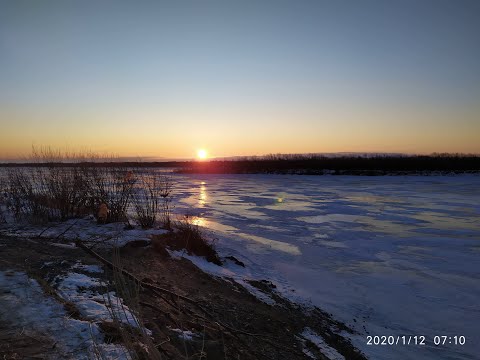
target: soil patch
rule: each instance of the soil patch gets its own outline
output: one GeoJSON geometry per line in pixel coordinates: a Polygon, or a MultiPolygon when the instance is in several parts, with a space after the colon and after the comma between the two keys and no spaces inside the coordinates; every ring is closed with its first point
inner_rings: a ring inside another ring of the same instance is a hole
{"type": "MultiPolygon", "coordinates": [[[[214,277],[203,272],[187,259],[178,259],[162,256],[151,247],[125,247],[121,252],[121,263],[123,268],[136,275],[139,279],[165,290],[161,292],[142,290],[139,295],[139,310],[145,327],[150,330],[153,341],[166,359],[238,359],[307,359],[306,350],[320,359],[324,358],[319,351],[310,349],[313,345],[298,337],[307,327],[322,336],[327,344],[335,349],[347,359],[365,359],[364,355],[354,348],[349,341],[338,334],[342,331],[352,331],[343,324],[334,320],[330,315],[317,308],[306,309],[283,298],[276,292],[275,285],[267,281],[250,281],[251,284],[275,300],[275,305],[269,305],[261,301],[232,279],[214,277]]],[[[50,284],[57,275],[66,273],[78,260],[83,264],[102,265],[99,261],[78,248],[64,248],[52,245],[52,241],[45,239],[24,239],[0,237],[0,270],[21,270],[50,284]],[[55,265],[45,266],[47,262],[55,265]]],[[[0,322],[0,344],[9,344],[0,346],[0,353],[11,359],[29,357],[29,351],[35,351],[39,354],[48,354],[48,347],[53,345],[52,340],[46,339],[38,345],[38,338],[16,338],[14,333],[22,330],[0,322]]],[[[112,342],[118,341],[119,337],[114,327],[103,324],[102,329],[112,342]]],[[[96,249],[106,259],[112,259],[112,251],[96,249]]],[[[106,280],[112,273],[106,271],[106,280]]]]}

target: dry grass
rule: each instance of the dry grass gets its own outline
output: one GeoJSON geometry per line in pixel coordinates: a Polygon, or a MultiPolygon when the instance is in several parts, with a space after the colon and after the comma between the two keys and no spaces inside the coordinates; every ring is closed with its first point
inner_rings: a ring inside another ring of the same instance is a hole
{"type": "Polygon", "coordinates": [[[99,325],[110,341],[120,343],[125,346],[127,358],[132,359],[146,359],[158,360],[163,358],[148,333],[142,318],[140,310],[140,284],[124,276],[122,272],[124,265],[121,259],[118,248],[113,248],[112,259],[113,268],[112,275],[112,289],[116,294],[115,298],[111,296],[111,292],[107,291],[105,294],[105,301],[109,310],[112,321],[103,323],[99,325]]]}
{"type": "Polygon", "coordinates": [[[7,205],[6,201],[7,199],[7,188],[5,180],[1,176],[0,179],[0,224],[8,222],[7,221],[6,211],[7,205]]]}
{"type": "Polygon", "coordinates": [[[94,201],[97,205],[106,204],[109,211],[106,222],[127,221],[127,211],[131,201],[135,182],[135,178],[132,171],[126,167],[88,167],[88,175],[89,186],[92,192],[94,201]]]}
{"type": "Polygon", "coordinates": [[[64,220],[85,215],[92,211],[93,204],[92,199],[92,190],[89,186],[88,177],[88,168],[78,161],[69,167],[58,167],[59,160],[70,161],[72,154],[65,154],[46,148],[38,150],[34,148],[31,157],[32,161],[37,164],[42,164],[44,166],[15,168],[8,169],[6,182],[8,207],[17,219],[25,219],[31,222],[44,222],[54,220],[64,220]]]}
{"type": "Polygon", "coordinates": [[[171,229],[172,197],[172,182],[168,177],[142,173],[141,171],[134,173],[132,169],[119,163],[98,163],[99,160],[106,160],[95,154],[85,153],[72,154],[46,148],[33,149],[31,162],[37,166],[7,168],[4,186],[6,197],[6,207],[17,220],[25,220],[30,223],[45,223],[49,221],[64,221],[68,219],[81,217],[91,214],[98,217],[100,206],[104,213],[99,222],[105,223],[125,221],[129,224],[128,211],[133,210],[137,221],[144,228],[152,228],[158,221],[165,229],[171,229]]]}
{"type": "Polygon", "coordinates": [[[73,154],[45,148],[38,150],[34,148],[31,157],[31,161],[39,166],[8,168],[6,182],[7,206],[17,220],[21,219],[33,223],[43,223],[50,221],[59,220],[63,221],[72,218],[76,218],[96,213],[100,204],[106,204],[108,211],[106,222],[126,221],[127,217],[126,213],[130,203],[135,180],[128,168],[117,166],[100,167],[93,164],[101,157],[95,154],[85,153],[73,154]],[[62,162],[68,162],[68,166],[62,166],[62,162]]]}
{"type": "Polygon", "coordinates": [[[159,219],[162,226],[167,229],[171,229],[171,194],[172,182],[165,176],[146,174],[139,172],[138,175],[137,186],[134,197],[134,204],[136,219],[142,228],[150,228],[154,226],[159,219]]]}
{"type": "Polygon", "coordinates": [[[207,238],[198,225],[195,225],[187,216],[185,218],[174,223],[174,229],[170,234],[157,235],[156,239],[152,239],[152,243],[162,243],[174,250],[185,251],[189,254],[205,257],[207,261],[211,262],[221,267],[222,263],[215,248],[215,241],[207,238]]]}

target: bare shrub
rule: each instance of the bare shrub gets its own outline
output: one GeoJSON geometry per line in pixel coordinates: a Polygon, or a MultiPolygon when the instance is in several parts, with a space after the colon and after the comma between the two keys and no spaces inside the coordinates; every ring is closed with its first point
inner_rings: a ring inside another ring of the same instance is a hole
{"type": "Polygon", "coordinates": [[[135,202],[134,206],[136,215],[136,219],[141,226],[144,229],[153,227],[156,222],[159,209],[159,204],[161,193],[159,179],[153,175],[147,175],[143,174],[138,183],[139,187],[135,193],[135,202]]]}
{"type": "Polygon", "coordinates": [[[165,229],[172,230],[171,224],[172,208],[172,199],[171,192],[172,194],[173,183],[171,179],[165,175],[160,178],[160,195],[162,199],[161,208],[161,220],[165,229]]]}
{"type": "Polygon", "coordinates": [[[8,181],[8,193],[10,208],[17,218],[24,217],[33,222],[55,220],[63,220],[84,215],[88,212],[86,208],[90,191],[88,184],[85,180],[86,175],[83,165],[75,161],[67,166],[62,166],[62,161],[73,161],[72,155],[63,153],[49,148],[33,148],[31,160],[35,165],[34,167],[16,168],[9,169],[7,177],[8,181]]]}
{"type": "Polygon", "coordinates": [[[36,178],[33,173],[27,169],[12,169],[8,172],[7,179],[7,207],[12,213],[17,220],[25,219],[33,223],[43,223],[49,220],[54,216],[54,212],[49,208],[46,194],[40,183],[36,183],[36,178]]]}
{"type": "Polygon", "coordinates": [[[171,180],[165,176],[159,176],[155,174],[143,174],[139,176],[138,187],[135,193],[135,202],[134,206],[137,220],[143,228],[152,228],[159,218],[163,228],[171,229],[172,197],[171,199],[172,185],[171,180]]]}
{"type": "Polygon", "coordinates": [[[95,167],[89,168],[89,172],[88,179],[92,193],[93,202],[98,206],[101,204],[106,204],[108,211],[106,222],[110,222],[127,221],[127,211],[130,204],[136,179],[132,171],[127,168],[119,166],[109,167],[95,167]]]}
{"type": "Polygon", "coordinates": [[[91,191],[85,178],[86,174],[81,167],[70,167],[66,168],[54,167],[48,167],[41,177],[37,181],[41,182],[41,185],[45,192],[46,200],[50,207],[56,209],[60,220],[65,220],[71,218],[78,217],[87,213],[89,195],[91,191]]]}
{"type": "Polygon", "coordinates": [[[166,237],[166,244],[171,248],[177,250],[184,250],[189,254],[206,257],[206,260],[220,266],[222,263],[215,248],[215,241],[207,239],[207,238],[202,232],[199,226],[195,224],[187,216],[181,220],[174,223],[174,231],[166,237]]]}
{"type": "Polygon", "coordinates": [[[0,174],[0,223],[6,223],[7,221],[6,213],[7,207],[7,188],[6,181],[2,176],[2,174],[0,174]]]}
{"type": "Polygon", "coordinates": [[[8,208],[18,220],[22,218],[34,223],[55,220],[65,220],[96,213],[99,205],[105,203],[109,211],[106,222],[113,222],[126,220],[126,213],[130,203],[132,191],[135,180],[131,171],[121,166],[99,166],[94,162],[103,159],[96,154],[86,153],[68,153],[46,147],[38,149],[33,148],[31,160],[36,166],[21,168],[13,168],[8,170],[7,178],[8,208]]]}

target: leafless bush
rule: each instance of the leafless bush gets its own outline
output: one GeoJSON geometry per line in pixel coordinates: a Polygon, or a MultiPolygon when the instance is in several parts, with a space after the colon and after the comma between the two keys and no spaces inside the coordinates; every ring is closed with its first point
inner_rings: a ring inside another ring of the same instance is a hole
{"type": "Polygon", "coordinates": [[[159,185],[159,179],[153,175],[141,175],[138,184],[135,194],[135,201],[134,206],[136,215],[136,219],[142,228],[152,228],[156,222],[159,208],[159,204],[161,192],[159,185]]]}
{"type": "Polygon", "coordinates": [[[161,215],[160,213],[162,223],[164,228],[170,230],[172,229],[171,223],[172,211],[172,195],[173,183],[170,178],[166,176],[162,176],[159,180],[159,184],[160,196],[162,200],[161,203],[161,215]]]}
{"type": "Polygon", "coordinates": [[[209,240],[202,232],[199,226],[195,224],[186,215],[182,220],[175,222],[174,227],[175,230],[172,235],[167,238],[166,244],[176,250],[185,250],[187,253],[205,257],[207,261],[211,262],[217,265],[222,265],[222,263],[215,248],[215,243],[213,240],[209,240]]]}
{"type": "Polygon", "coordinates": [[[34,221],[64,220],[86,214],[90,191],[87,185],[85,169],[79,162],[70,164],[70,166],[60,166],[62,161],[72,161],[71,154],[65,154],[49,148],[32,149],[31,161],[38,166],[8,169],[8,193],[9,207],[17,218],[23,217],[34,221]]]}
{"type": "Polygon", "coordinates": [[[0,174],[0,225],[1,223],[5,223],[7,222],[6,213],[6,205],[7,195],[6,197],[7,191],[6,182],[4,178],[1,175],[3,174],[0,174]]]}
{"type": "Polygon", "coordinates": [[[106,204],[108,211],[107,222],[127,221],[127,211],[131,201],[135,182],[135,176],[130,169],[118,166],[120,167],[93,167],[89,169],[89,173],[88,180],[90,184],[93,200],[97,205],[106,204]]]}
{"type": "Polygon", "coordinates": [[[84,215],[90,210],[93,205],[89,203],[89,198],[91,191],[86,180],[86,174],[82,167],[61,168],[55,167],[49,167],[38,180],[46,193],[46,200],[50,202],[49,205],[57,210],[60,220],[63,220],[84,215]]]}
{"type": "Polygon", "coordinates": [[[136,218],[140,225],[144,228],[152,228],[159,218],[163,228],[171,229],[171,224],[172,200],[171,196],[172,188],[172,183],[168,177],[149,173],[139,173],[137,176],[137,186],[134,197],[134,207],[136,218]]]}
{"type": "Polygon", "coordinates": [[[8,207],[17,219],[25,217],[28,221],[41,222],[53,220],[64,220],[95,213],[100,204],[104,203],[109,208],[107,222],[122,221],[126,219],[126,214],[131,198],[132,191],[135,180],[131,171],[119,166],[109,166],[99,167],[94,162],[101,158],[97,155],[88,153],[68,153],[48,148],[33,149],[31,160],[37,166],[31,167],[9,169],[7,179],[8,207]]]}
{"type": "Polygon", "coordinates": [[[44,189],[35,182],[35,177],[33,173],[27,169],[13,169],[8,172],[8,178],[7,191],[8,195],[7,200],[7,207],[13,214],[17,220],[24,219],[34,223],[42,223],[51,219],[54,214],[53,210],[48,207],[48,201],[44,189]]]}

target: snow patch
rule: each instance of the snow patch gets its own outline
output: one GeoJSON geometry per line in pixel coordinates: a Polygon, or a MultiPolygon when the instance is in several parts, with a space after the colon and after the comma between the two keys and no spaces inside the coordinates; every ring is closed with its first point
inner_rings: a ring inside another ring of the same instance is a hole
{"type": "MultiPolygon", "coordinates": [[[[306,327],[300,335],[301,337],[310,341],[317,346],[321,353],[326,356],[330,360],[345,360],[344,356],[338,353],[337,350],[329,346],[322,337],[318,335],[318,334],[308,327],[306,327]]],[[[310,357],[315,358],[315,357],[308,349],[304,349],[304,353],[310,357]]]]}
{"type": "Polygon", "coordinates": [[[55,348],[59,359],[66,358],[73,358],[83,360],[95,358],[95,352],[100,353],[103,359],[127,359],[126,349],[119,345],[109,344],[104,343],[103,335],[95,323],[69,318],[62,305],[44,294],[39,284],[24,273],[11,271],[0,271],[0,302],[2,310],[1,316],[2,320],[13,324],[17,327],[40,333],[47,334],[55,341],[55,348]]]}
{"type": "Polygon", "coordinates": [[[203,257],[189,255],[181,251],[176,251],[168,250],[171,256],[176,259],[185,258],[191,261],[195,265],[203,271],[212,275],[220,277],[231,277],[237,283],[243,286],[244,288],[261,301],[274,306],[276,303],[269,295],[261,291],[247,282],[247,280],[253,280],[253,278],[247,278],[242,275],[242,268],[232,263],[225,263],[222,267],[209,262],[203,257]]]}
{"type": "Polygon", "coordinates": [[[78,261],[75,265],[72,266],[72,269],[76,269],[84,271],[90,273],[103,273],[103,269],[98,265],[85,265],[78,261]]]}
{"type": "Polygon", "coordinates": [[[70,243],[52,243],[54,246],[71,249],[75,248],[74,240],[79,240],[87,242],[96,242],[105,246],[123,246],[132,241],[139,240],[145,240],[150,241],[151,236],[169,232],[163,229],[146,229],[148,230],[139,229],[125,230],[125,225],[122,223],[113,223],[100,225],[91,217],[86,217],[81,219],[72,219],[62,222],[51,223],[47,228],[28,224],[22,224],[21,228],[13,222],[1,230],[5,235],[24,238],[35,237],[49,238],[51,239],[60,238],[65,241],[70,241],[70,243]]]}
{"type": "Polygon", "coordinates": [[[179,338],[180,338],[187,341],[192,341],[194,337],[199,336],[193,332],[188,330],[184,330],[176,328],[172,329],[171,327],[170,330],[178,334],[179,338]]]}
{"type": "Polygon", "coordinates": [[[95,321],[112,320],[112,315],[118,320],[131,326],[138,327],[139,325],[138,321],[128,307],[123,303],[123,299],[116,296],[114,292],[107,292],[100,294],[95,288],[102,287],[106,289],[106,284],[99,280],[88,275],[72,272],[62,276],[58,276],[54,279],[58,284],[58,290],[63,298],[74,303],[82,315],[87,318],[95,321]]]}

